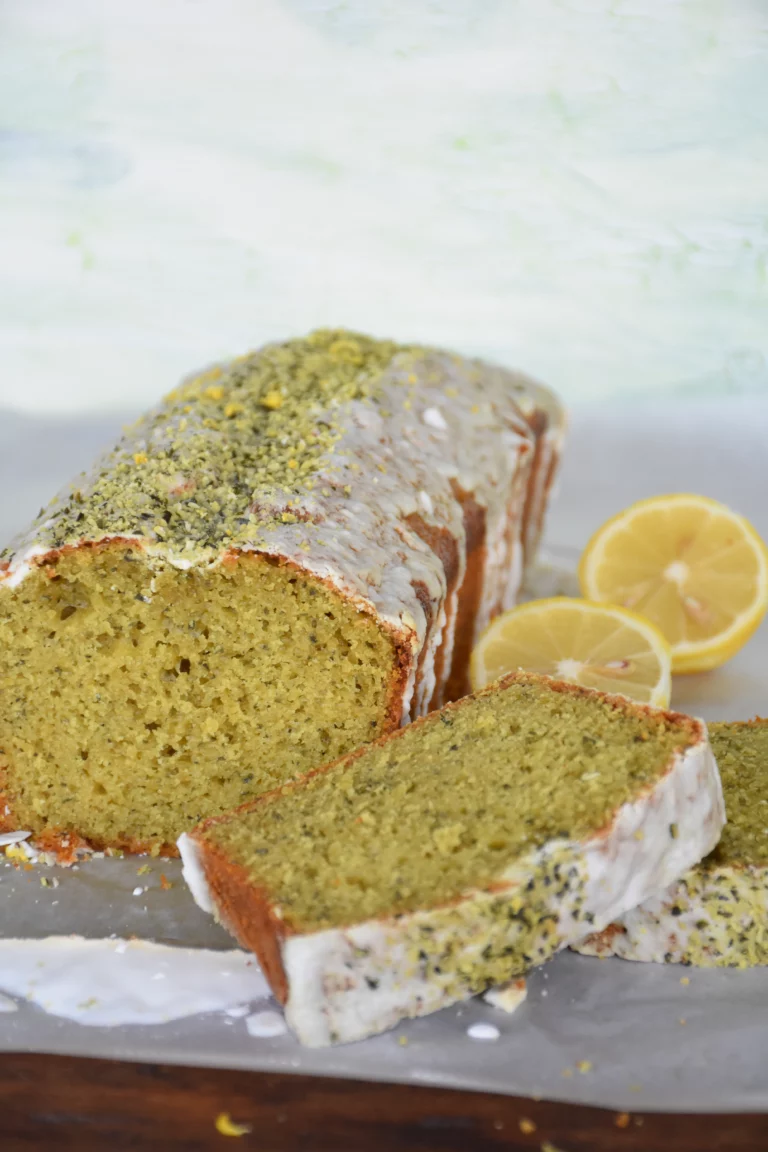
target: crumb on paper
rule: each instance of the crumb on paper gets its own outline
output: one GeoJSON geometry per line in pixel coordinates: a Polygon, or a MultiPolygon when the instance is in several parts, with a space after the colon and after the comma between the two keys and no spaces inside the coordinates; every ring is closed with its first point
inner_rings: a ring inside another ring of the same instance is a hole
{"type": "Polygon", "coordinates": [[[688,986],[690,983],[690,979],[688,976],[684,976],[680,978],[680,984],[684,986],[688,986]]]}
{"type": "Polygon", "coordinates": [[[634,1092],[638,1092],[642,1091],[643,1086],[640,1084],[630,1084],[629,1087],[629,1091],[634,1092]]]}
{"type": "Polygon", "coordinates": [[[527,1118],[522,1118],[519,1122],[520,1131],[524,1134],[528,1135],[533,1133],[537,1130],[537,1126],[535,1122],[527,1118]]]}
{"type": "Polygon", "coordinates": [[[241,1137],[252,1132],[252,1126],[245,1124],[240,1124],[232,1120],[228,1113],[223,1112],[218,1114],[214,1121],[215,1127],[218,1133],[224,1136],[231,1137],[241,1137]]]}
{"type": "Polygon", "coordinates": [[[409,1041],[407,1036],[401,1035],[398,1039],[399,1045],[403,1047],[408,1046],[409,1041]]]}
{"type": "Polygon", "coordinates": [[[573,1075],[573,1069],[570,1067],[566,1067],[562,1070],[561,1074],[563,1078],[571,1078],[573,1075]]]}
{"type": "Polygon", "coordinates": [[[684,1026],[688,1023],[687,1022],[686,1018],[683,1017],[679,1018],[679,1024],[683,1026],[684,1026]]]}
{"type": "Polygon", "coordinates": [[[132,893],[133,896],[140,896],[145,893],[145,888],[141,887],[142,886],[137,886],[132,893]]]}
{"type": "Polygon", "coordinates": [[[151,868],[149,864],[145,864],[140,866],[137,871],[137,875],[140,876],[148,874],[151,872],[151,868]]]}
{"type": "Polygon", "coordinates": [[[160,887],[163,891],[167,891],[173,888],[173,882],[168,879],[165,874],[161,873],[160,878],[160,887]]]}
{"type": "Polygon", "coordinates": [[[617,1128],[626,1129],[629,1125],[631,1119],[630,1114],[626,1112],[622,1112],[616,1116],[614,1123],[617,1128]]]}
{"type": "MultiPolygon", "coordinates": [[[[527,987],[525,979],[521,978],[490,989],[484,993],[483,999],[490,1005],[509,1014],[513,1013],[527,999],[527,987]]],[[[547,994],[542,991],[542,995],[547,994]]]]}
{"type": "Polygon", "coordinates": [[[593,1065],[591,1061],[585,1059],[578,1061],[576,1067],[580,1074],[586,1074],[593,1070],[593,1065]]]}

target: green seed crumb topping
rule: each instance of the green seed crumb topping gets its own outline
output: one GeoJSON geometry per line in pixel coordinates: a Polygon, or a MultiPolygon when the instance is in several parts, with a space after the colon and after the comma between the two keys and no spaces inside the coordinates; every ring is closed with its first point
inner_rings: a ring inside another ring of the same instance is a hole
{"type": "Polygon", "coordinates": [[[698,966],[748,967],[768,963],[768,919],[766,915],[766,879],[763,869],[725,867],[717,868],[709,857],[707,867],[692,870],[675,889],[674,903],[667,909],[678,927],[675,937],[684,942],[679,958],[670,952],[662,958],[668,962],[678,958],[683,963],[698,966]]]}
{"type": "MultiPolygon", "coordinates": [[[[35,537],[50,549],[110,535],[158,540],[178,553],[197,554],[253,541],[261,527],[300,520],[291,510],[293,497],[313,491],[313,480],[344,433],[343,405],[353,400],[378,403],[384,371],[398,358],[395,376],[406,386],[417,378],[408,370],[425,355],[422,350],[341,330],[319,330],[304,338],[271,345],[222,366],[215,366],[174,389],[159,407],[135,424],[111,453],[101,461],[96,476],[81,479],[63,498],[40,512],[35,537]]],[[[7,548],[0,560],[11,557],[7,548]]]]}

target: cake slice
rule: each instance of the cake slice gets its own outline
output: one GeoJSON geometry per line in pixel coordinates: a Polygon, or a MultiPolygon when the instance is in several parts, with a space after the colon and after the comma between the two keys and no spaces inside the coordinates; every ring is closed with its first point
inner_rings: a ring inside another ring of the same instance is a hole
{"type": "Polygon", "coordinates": [[[520,672],[228,814],[205,822],[179,841],[187,881],[200,906],[213,913],[258,958],[300,1041],[313,1046],[357,1040],[510,980],[595,928],[600,928],[681,875],[715,845],[724,819],[719,778],[703,722],[520,672]]]}
{"type": "Polygon", "coordinates": [[[576,948],[581,953],[603,957],[613,955],[632,960],[690,964],[699,966],[748,967],[768,964],[768,719],[745,722],[712,724],[709,728],[711,742],[720,770],[729,820],[714,851],[674,884],[599,933],[590,936],[576,948]]]}

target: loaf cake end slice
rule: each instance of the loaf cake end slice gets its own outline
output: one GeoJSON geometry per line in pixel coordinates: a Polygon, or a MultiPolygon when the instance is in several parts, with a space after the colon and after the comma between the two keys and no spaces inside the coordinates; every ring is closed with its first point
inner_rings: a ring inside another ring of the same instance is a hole
{"type": "Polygon", "coordinates": [[[748,967],[768,964],[768,720],[710,724],[711,743],[721,774],[728,817],[722,836],[714,851],[671,886],[599,933],[588,937],[576,949],[588,955],[617,956],[630,960],[687,964],[705,967],[748,967]]]}

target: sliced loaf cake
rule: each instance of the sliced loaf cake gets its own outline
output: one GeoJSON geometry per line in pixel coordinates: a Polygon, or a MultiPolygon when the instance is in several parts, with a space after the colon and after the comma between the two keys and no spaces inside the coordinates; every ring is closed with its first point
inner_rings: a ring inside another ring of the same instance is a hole
{"type": "Polygon", "coordinates": [[[718,772],[702,722],[530,674],[518,673],[223,817],[210,820],[179,840],[187,881],[194,895],[259,959],[297,1037],[310,1046],[356,1040],[510,980],[594,928],[599,929],[678,877],[715,846],[724,818],[718,772]]]}

